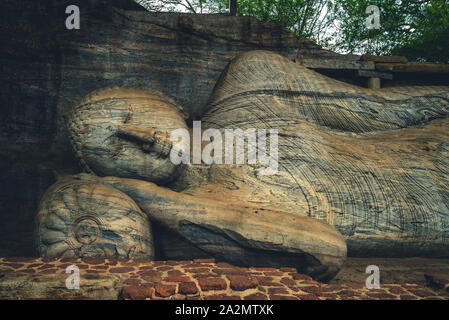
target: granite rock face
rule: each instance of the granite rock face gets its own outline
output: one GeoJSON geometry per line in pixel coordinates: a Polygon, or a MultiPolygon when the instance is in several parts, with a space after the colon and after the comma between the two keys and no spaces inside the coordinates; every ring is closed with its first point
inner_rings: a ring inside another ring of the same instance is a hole
{"type": "Polygon", "coordinates": [[[32,255],[33,218],[45,190],[56,181],[57,175],[62,172],[77,173],[79,169],[70,145],[65,124],[68,113],[84,96],[96,89],[111,86],[125,86],[159,91],[183,106],[191,119],[198,118],[205,110],[207,100],[222,70],[238,53],[261,48],[282,53],[293,60],[298,56],[311,56],[331,54],[305,39],[299,39],[280,24],[274,23],[263,23],[251,17],[232,17],[224,15],[201,15],[166,13],[151,13],[144,10],[137,11],[132,0],[96,1],[85,1],[79,5],[81,16],[81,29],[68,31],[65,26],[66,15],[65,10],[73,1],[63,0],[36,1],[32,0],[15,1],[5,0],[0,3],[1,26],[0,31],[2,65],[0,95],[1,107],[0,127],[1,181],[7,181],[8,188],[0,198],[2,223],[0,227],[0,254],[8,256],[18,254],[28,256],[32,255]]]}

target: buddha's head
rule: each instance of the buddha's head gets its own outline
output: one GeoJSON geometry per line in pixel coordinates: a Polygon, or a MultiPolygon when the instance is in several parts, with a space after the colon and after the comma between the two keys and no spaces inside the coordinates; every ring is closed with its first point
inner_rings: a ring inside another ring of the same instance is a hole
{"type": "Polygon", "coordinates": [[[171,148],[170,131],[181,128],[187,128],[181,109],[174,101],[158,92],[150,92],[136,89],[119,87],[109,87],[96,90],[84,97],[80,103],[73,108],[67,120],[67,125],[71,141],[76,154],[87,171],[94,173],[100,176],[112,176],[141,179],[161,184],[167,183],[178,177],[181,167],[172,163],[169,156],[171,148]]]}

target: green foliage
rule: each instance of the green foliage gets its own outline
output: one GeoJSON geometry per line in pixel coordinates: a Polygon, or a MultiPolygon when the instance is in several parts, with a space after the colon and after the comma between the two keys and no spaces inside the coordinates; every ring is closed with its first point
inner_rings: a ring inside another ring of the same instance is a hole
{"type": "Polygon", "coordinates": [[[330,48],[339,51],[353,53],[365,53],[381,55],[405,55],[411,60],[441,62],[449,62],[449,1],[443,0],[336,0],[336,5],[334,10],[335,18],[339,23],[335,33],[335,42],[330,48]],[[380,29],[366,29],[365,19],[369,15],[364,12],[369,5],[377,5],[380,10],[380,29]]]}
{"type": "Polygon", "coordinates": [[[332,8],[332,2],[328,0],[238,0],[238,14],[254,16],[263,21],[276,21],[281,23],[293,32],[299,36],[311,39],[319,43],[328,40],[326,32],[330,24],[329,18],[330,8],[332,8]]]}

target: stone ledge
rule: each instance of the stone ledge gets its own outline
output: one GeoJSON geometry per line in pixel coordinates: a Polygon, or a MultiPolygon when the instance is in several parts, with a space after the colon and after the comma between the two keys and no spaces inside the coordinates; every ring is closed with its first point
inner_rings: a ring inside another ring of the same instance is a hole
{"type": "Polygon", "coordinates": [[[319,283],[308,276],[298,273],[292,268],[282,268],[278,269],[256,267],[246,268],[238,267],[222,262],[215,263],[214,259],[199,259],[191,261],[144,261],[119,259],[86,258],[80,259],[26,258],[0,258],[0,299],[111,299],[192,300],[361,300],[415,300],[430,299],[445,300],[449,299],[449,294],[439,289],[447,288],[448,278],[440,275],[425,275],[429,283],[440,283],[433,289],[417,283],[382,284],[380,289],[369,290],[362,284],[353,283],[333,284],[319,283]],[[66,268],[71,265],[76,265],[80,270],[80,290],[69,290],[65,288],[66,268]]]}

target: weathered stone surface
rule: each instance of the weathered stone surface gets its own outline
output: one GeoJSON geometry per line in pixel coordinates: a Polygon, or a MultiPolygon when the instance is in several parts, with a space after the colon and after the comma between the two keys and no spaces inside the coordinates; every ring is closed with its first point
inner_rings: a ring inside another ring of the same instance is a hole
{"type": "Polygon", "coordinates": [[[130,286],[125,286],[121,289],[120,296],[120,297],[124,299],[135,300],[143,300],[151,297],[153,293],[154,290],[155,289],[140,285],[128,285],[130,286]]]}
{"type": "Polygon", "coordinates": [[[39,274],[31,275],[20,275],[8,274],[0,279],[0,299],[16,300],[39,299],[64,299],[71,300],[75,299],[116,300],[119,294],[118,285],[120,278],[108,275],[85,275],[80,279],[80,290],[68,290],[66,286],[67,273],[46,275],[41,272],[39,274]]]}
{"type": "Polygon", "coordinates": [[[256,278],[244,275],[227,275],[227,277],[230,281],[230,285],[231,289],[239,291],[243,291],[249,289],[254,288],[258,286],[258,282],[256,278]]]}
{"type": "MultiPolygon", "coordinates": [[[[243,53],[228,65],[209,100],[209,110],[202,118],[202,129],[249,128],[279,129],[279,171],[274,175],[262,176],[257,173],[261,167],[219,165],[213,166],[207,171],[208,181],[199,183],[195,175],[182,177],[178,180],[193,195],[227,198],[229,202],[244,203],[258,202],[261,208],[281,210],[296,215],[307,215],[334,225],[346,238],[349,253],[353,255],[384,255],[393,256],[416,255],[442,256],[449,255],[447,228],[449,213],[447,192],[449,177],[448,137],[449,127],[449,90],[448,86],[432,87],[402,87],[373,90],[362,88],[325,77],[290,61],[277,54],[264,51],[243,53]]],[[[196,173],[200,168],[193,167],[184,174],[196,173]]]]}
{"type": "Polygon", "coordinates": [[[183,282],[179,284],[179,293],[184,294],[194,294],[198,292],[198,289],[195,283],[191,281],[187,282],[183,282]]]}
{"type": "Polygon", "coordinates": [[[155,290],[156,294],[157,295],[161,297],[169,297],[175,294],[176,288],[176,286],[174,285],[170,285],[158,284],[155,286],[155,290]]]}
{"type": "MultiPolygon", "coordinates": [[[[154,250],[150,224],[146,216],[130,198],[119,191],[104,184],[84,183],[78,180],[62,179],[48,190],[41,202],[39,211],[36,217],[36,225],[35,238],[37,254],[44,257],[91,257],[114,258],[119,257],[137,259],[152,259],[154,250]]],[[[48,268],[52,267],[51,263],[47,264],[48,268]]]]}
{"type": "Polygon", "coordinates": [[[198,282],[200,286],[203,291],[218,290],[222,290],[226,289],[227,285],[224,279],[215,277],[213,278],[200,278],[199,277],[198,282]]]}

